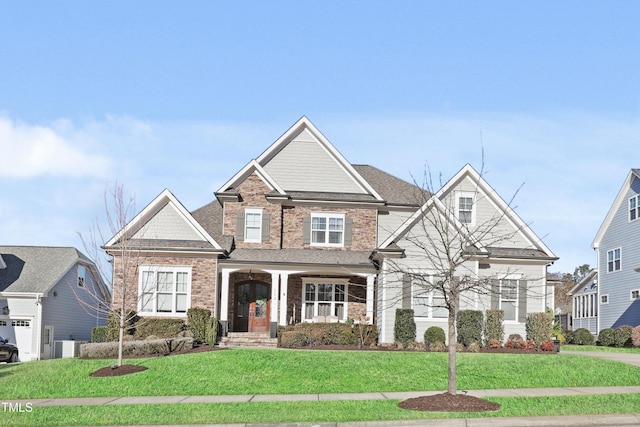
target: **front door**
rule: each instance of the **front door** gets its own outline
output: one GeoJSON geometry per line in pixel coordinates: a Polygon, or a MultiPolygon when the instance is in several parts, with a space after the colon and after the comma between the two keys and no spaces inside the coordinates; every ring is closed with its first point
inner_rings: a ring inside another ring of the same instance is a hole
{"type": "Polygon", "coordinates": [[[236,305],[235,309],[234,332],[269,332],[270,292],[270,285],[259,282],[245,282],[236,285],[235,290],[236,305]]]}

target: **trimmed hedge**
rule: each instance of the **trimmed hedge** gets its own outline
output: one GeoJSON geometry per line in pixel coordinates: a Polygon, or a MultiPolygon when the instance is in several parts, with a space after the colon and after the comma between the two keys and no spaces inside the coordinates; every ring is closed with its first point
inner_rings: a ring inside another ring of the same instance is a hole
{"type": "Polygon", "coordinates": [[[188,328],[193,334],[194,341],[199,342],[206,342],[207,338],[207,329],[209,326],[209,320],[211,317],[211,311],[207,309],[195,307],[187,310],[187,324],[188,328]]]}
{"type": "Polygon", "coordinates": [[[598,341],[599,345],[604,346],[613,346],[615,342],[614,335],[614,330],[610,328],[605,328],[600,331],[598,335],[598,341]]]}
{"type": "Polygon", "coordinates": [[[543,312],[535,312],[527,314],[525,327],[527,340],[532,340],[538,344],[550,339],[553,329],[553,319],[549,313],[543,312]]]}
{"type": "Polygon", "coordinates": [[[574,331],[573,343],[577,345],[594,345],[594,338],[590,331],[585,328],[579,328],[574,331]]]}
{"type": "Polygon", "coordinates": [[[92,328],[91,338],[91,342],[94,343],[98,343],[107,342],[107,332],[108,330],[106,326],[99,326],[92,328]]]}
{"type": "Polygon", "coordinates": [[[427,349],[429,349],[436,343],[440,343],[444,344],[446,342],[446,338],[445,331],[441,328],[436,326],[432,326],[427,329],[424,334],[424,342],[427,349]]]}
{"type": "Polygon", "coordinates": [[[157,338],[173,338],[183,336],[184,327],[184,323],[182,319],[164,318],[141,318],[135,325],[136,330],[135,337],[138,340],[143,340],[150,337],[157,338]]]}
{"type": "Polygon", "coordinates": [[[486,313],[484,325],[484,338],[486,343],[488,344],[494,340],[500,343],[504,342],[504,311],[497,309],[490,309],[485,312],[486,313]]]}
{"type": "MultiPolygon", "coordinates": [[[[119,341],[120,317],[121,313],[121,309],[114,309],[109,314],[107,320],[107,341],[111,342],[114,341],[119,341]]],[[[133,336],[135,333],[135,325],[139,319],[136,310],[127,310],[125,314],[125,321],[124,336],[133,336]]]]}
{"type": "Polygon", "coordinates": [[[482,311],[474,310],[462,310],[458,312],[456,323],[457,331],[457,342],[463,344],[466,348],[473,342],[480,344],[482,341],[483,317],[482,311]]]}
{"type": "Polygon", "coordinates": [[[406,348],[410,343],[415,341],[416,337],[416,325],[414,319],[414,309],[396,309],[394,328],[394,340],[401,343],[406,348]]]}
{"type": "Polygon", "coordinates": [[[282,327],[278,327],[278,346],[285,348],[293,348],[310,346],[333,345],[354,345],[357,343],[361,333],[365,341],[362,345],[369,346],[374,345],[377,341],[377,330],[375,325],[354,325],[343,323],[297,323],[299,324],[282,327]]]}
{"type": "Polygon", "coordinates": [[[614,345],[617,347],[626,347],[631,345],[631,340],[633,327],[629,325],[623,325],[614,329],[614,345]]]}
{"type": "MultiPolygon", "coordinates": [[[[123,343],[123,356],[142,356],[165,355],[193,347],[193,339],[189,337],[169,339],[161,339],[137,341],[128,341],[123,343]]],[[[79,357],[84,359],[88,358],[109,359],[118,357],[118,342],[105,342],[103,343],[94,343],[82,344],[80,347],[80,353],[79,357]]]]}

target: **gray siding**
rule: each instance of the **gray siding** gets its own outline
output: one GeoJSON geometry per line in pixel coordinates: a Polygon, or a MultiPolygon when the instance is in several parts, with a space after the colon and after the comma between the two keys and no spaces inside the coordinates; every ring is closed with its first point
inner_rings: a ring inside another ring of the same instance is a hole
{"type": "Polygon", "coordinates": [[[377,242],[378,246],[382,243],[406,221],[413,213],[413,211],[386,211],[378,214],[377,242]]]}
{"type": "Polygon", "coordinates": [[[341,167],[333,156],[305,129],[288,144],[272,159],[264,167],[268,174],[286,191],[336,192],[341,193],[367,194],[346,171],[341,167]]]}
{"type": "Polygon", "coordinates": [[[630,290],[635,289],[640,289],[640,273],[633,271],[640,266],[640,219],[629,223],[628,216],[628,198],[634,195],[640,194],[640,180],[634,178],[630,188],[618,209],[615,213],[611,223],[605,232],[598,249],[599,257],[599,294],[609,294],[609,304],[600,306],[600,330],[606,328],[613,328],[623,325],[635,326],[640,324],[640,300],[630,301],[630,290]],[[621,247],[621,271],[607,272],[607,251],[621,247]]]}
{"type": "Polygon", "coordinates": [[[205,240],[191,225],[187,223],[183,216],[179,213],[173,205],[169,203],[164,207],[152,218],[133,236],[134,238],[149,239],[187,240],[205,240]]]}

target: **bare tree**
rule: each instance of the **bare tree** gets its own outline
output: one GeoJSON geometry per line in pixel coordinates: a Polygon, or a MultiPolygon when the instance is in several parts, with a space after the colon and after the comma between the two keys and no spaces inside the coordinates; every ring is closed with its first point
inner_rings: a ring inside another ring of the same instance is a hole
{"type": "Polygon", "coordinates": [[[414,303],[419,302],[442,318],[446,316],[448,329],[448,393],[457,394],[456,348],[457,338],[456,324],[458,311],[462,307],[473,307],[477,300],[495,301],[501,293],[520,292],[516,280],[506,280],[514,273],[515,267],[506,263],[500,264],[499,269],[489,264],[504,254],[518,255],[514,241],[525,226],[520,220],[516,221],[511,205],[520,187],[507,204],[497,194],[489,195],[493,191],[484,181],[481,174],[469,167],[472,172],[467,174],[459,186],[442,187],[438,193],[434,190],[429,173],[425,173],[421,192],[416,193],[424,195],[424,202],[409,221],[408,226],[387,240],[388,247],[394,247],[396,256],[384,257],[383,269],[396,277],[397,292],[392,293],[392,300],[382,302],[397,306],[402,298],[405,308],[409,297],[414,303]],[[503,204],[495,205],[496,196],[503,204]],[[499,282],[504,281],[501,291],[499,282]]]}
{"type": "Polygon", "coordinates": [[[117,366],[122,366],[124,336],[136,313],[126,309],[130,304],[131,287],[130,278],[136,276],[138,266],[140,262],[140,253],[131,244],[131,232],[126,226],[132,218],[135,212],[135,196],[126,195],[123,186],[115,184],[112,190],[104,192],[104,205],[108,227],[115,243],[109,247],[108,253],[102,245],[107,241],[97,220],[87,236],[79,235],[89,258],[94,262],[103,278],[108,285],[112,292],[112,306],[104,307],[99,304],[99,295],[88,292],[82,294],[76,293],[77,299],[88,312],[96,312],[106,316],[118,316],[119,323],[118,336],[118,357],[117,366]],[[112,286],[117,282],[119,286],[112,286]]]}

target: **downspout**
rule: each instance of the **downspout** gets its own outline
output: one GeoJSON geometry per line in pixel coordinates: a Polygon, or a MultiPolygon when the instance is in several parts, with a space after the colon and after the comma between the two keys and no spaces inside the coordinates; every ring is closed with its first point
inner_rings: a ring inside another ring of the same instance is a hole
{"type": "MultiPolygon", "coordinates": [[[[37,347],[36,360],[41,360],[42,351],[41,347],[42,343],[42,325],[43,321],[42,316],[42,298],[43,298],[42,294],[36,294],[35,299],[35,303],[37,306],[37,317],[38,321],[36,322],[37,328],[37,335],[36,333],[37,341],[36,345],[37,347]]],[[[53,341],[53,336],[49,338],[53,341]]]]}

